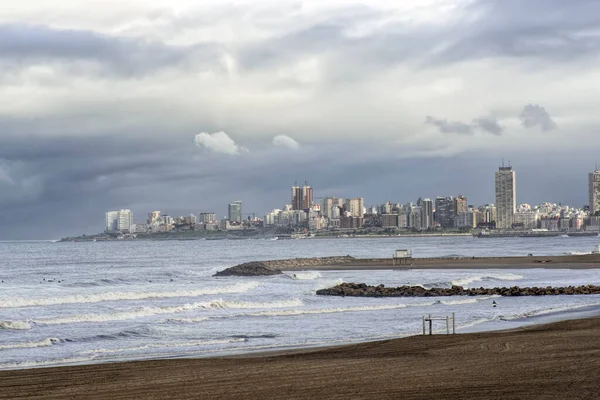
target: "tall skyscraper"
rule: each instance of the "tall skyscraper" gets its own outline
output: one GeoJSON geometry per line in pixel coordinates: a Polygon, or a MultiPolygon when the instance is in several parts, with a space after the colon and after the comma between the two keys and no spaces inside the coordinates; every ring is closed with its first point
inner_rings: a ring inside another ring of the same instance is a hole
{"type": "Polygon", "coordinates": [[[119,211],[110,211],[106,213],[106,232],[113,232],[130,233],[132,229],[133,225],[133,213],[127,209],[123,209],[119,211]]]}
{"type": "Polygon", "coordinates": [[[513,171],[511,166],[506,167],[502,166],[495,174],[495,189],[496,211],[497,216],[496,227],[500,229],[508,229],[512,227],[513,219],[516,212],[516,173],[513,171]]]}
{"type": "MultiPolygon", "coordinates": [[[[333,218],[333,212],[334,214],[333,208],[336,207],[336,208],[343,207],[344,199],[332,197],[326,197],[321,200],[321,211],[322,215],[330,219],[333,218]]],[[[339,218],[339,209],[337,215],[339,218]]]]}
{"type": "Polygon", "coordinates": [[[292,186],[291,193],[291,202],[293,210],[301,210],[308,209],[312,206],[313,202],[313,189],[305,182],[305,186],[300,187],[296,184],[292,186]]]}
{"type": "Polygon", "coordinates": [[[468,210],[467,198],[462,195],[458,195],[454,200],[454,214],[455,216],[463,212],[467,212],[468,210]]]}
{"type": "Polygon", "coordinates": [[[231,203],[230,202],[228,209],[228,214],[229,220],[230,222],[234,222],[241,223],[242,221],[242,202],[240,201],[235,201],[231,203]]]}
{"type": "Polygon", "coordinates": [[[360,217],[360,218],[364,217],[364,199],[362,198],[355,198],[351,199],[347,199],[345,206],[345,211],[349,212],[351,217],[360,217]]]}
{"type": "Polygon", "coordinates": [[[313,203],[313,190],[306,182],[304,186],[302,188],[302,209],[310,209],[313,203]]]}
{"type": "Polygon", "coordinates": [[[435,203],[435,221],[442,227],[453,227],[454,223],[455,209],[455,202],[454,198],[450,196],[451,197],[440,197],[436,198],[435,203]]]}
{"type": "Polygon", "coordinates": [[[423,199],[419,199],[418,204],[421,208],[421,229],[427,229],[433,226],[433,204],[432,200],[427,198],[423,199]]]}
{"type": "Polygon", "coordinates": [[[589,173],[589,203],[590,213],[593,214],[600,211],[600,170],[596,169],[593,173],[589,173]]]}

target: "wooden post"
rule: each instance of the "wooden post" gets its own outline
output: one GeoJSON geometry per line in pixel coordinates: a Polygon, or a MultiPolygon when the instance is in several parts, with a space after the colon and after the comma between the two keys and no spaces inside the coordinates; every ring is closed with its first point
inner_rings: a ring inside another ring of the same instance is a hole
{"type": "Polygon", "coordinates": [[[427,334],[426,333],[425,317],[426,316],[422,316],[422,321],[423,335],[427,334]]]}
{"type": "Polygon", "coordinates": [[[453,311],[452,316],[452,329],[454,335],[455,333],[455,314],[453,311]]]}
{"type": "Polygon", "coordinates": [[[432,335],[432,323],[431,314],[429,314],[429,335],[432,335]]]}
{"type": "Polygon", "coordinates": [[[449,318],[450,317],[446,316],[446,324],[447,334],[449,334],[449,318]]]}

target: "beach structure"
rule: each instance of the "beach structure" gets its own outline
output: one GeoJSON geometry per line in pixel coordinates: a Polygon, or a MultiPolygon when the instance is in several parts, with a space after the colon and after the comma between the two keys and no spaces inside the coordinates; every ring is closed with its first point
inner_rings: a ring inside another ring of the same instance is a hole
{"type": "Polygon", "coordinates": [[[432,317],[431,314],[422,317],[423,333],[421,334],[426,335],[427,330],[425,326],[429,325],[429,335],[433,335],[433,321],[435,320],[446,321],[446,330],[447,334],[450,334],[450,322],[452,325],[452,334],[455,335],[455,312],[451,316],[441,317],[432,317]]]}
{"type": "Polygon", "coordinates": [[[412,264],[412,251],[407,249],[397,249],[394,254],[393,257],[393,265],[408,265],[412,264]]]}

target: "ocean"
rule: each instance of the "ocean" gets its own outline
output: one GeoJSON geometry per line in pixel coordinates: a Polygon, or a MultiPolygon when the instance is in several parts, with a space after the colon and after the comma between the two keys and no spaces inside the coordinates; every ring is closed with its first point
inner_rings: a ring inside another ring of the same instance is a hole
{"type": "MultiPolygon", "coordinates": [[[[137,241],[66,243],[44,242],[0,242],[0,369],[11,369],[159,358],[220,356],[261,351],[332,345],[409,336],[422,333],[422,315],[444,317],[455,312],[457,332],[502,329],[574,317],[600,314],[600,295],[587,296],[428,298],[348,298],[316,296],[314,291],[344,282],[396,285],[448,286],[454,284],[468,287],[523,286],[562,286],[600,283],[600,269],[577,270],[521,269],[366,271],[306,271],[266,277],[212,277],[216,271],[247,261],[340,255],[359,257],[391,257],[395,249],[412,249],[414,257],[541,255],[589,253],[600,241],[599,237],[509,238],[480,239],[469,237],[391,237],[374,239],[360,239],[137,241]]],[[[434,329],[445,333],[445,323],[441,322],[434,329]]]]}

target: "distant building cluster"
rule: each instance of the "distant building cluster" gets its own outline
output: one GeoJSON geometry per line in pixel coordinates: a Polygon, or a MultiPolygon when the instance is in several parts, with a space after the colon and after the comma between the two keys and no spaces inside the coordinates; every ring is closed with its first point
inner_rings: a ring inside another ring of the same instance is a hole
{"type": "Polygon", "coordinates": [[[155,211],[148,214],[146,221],[134,224],[132,210],[126,209],[106,212],[106,233],[153,233],[192,230],[229,230],[252,229],[263,227],[285,228],[305,232],[367,229],[424,231],[433,230],[452,230],[467,231],[475,228],[504,230],[537,229],[556,231],[600,230],[600,169],[589,174],[589,207],[575,208],[559,204],[545,203],[537,205],[517,204],[516,172],[512,167],[502,165],[495,174],[495,203],[477,206],[469,205],[464,195],[437,197],[433,200],[429,198],[420,198],[414,203],[396,203],[388,202],[366,208],[363,197],[345,198],[333,196],[313,197],[313,188],[306,183],[302,186],[294,184],[291,189],[290,203],[269,212],[261,220],[253,213],[243,213],[242,201],[233,201],[228,206],[228,216],[218,219],[214,211],[175,217],[155,211]]]}

